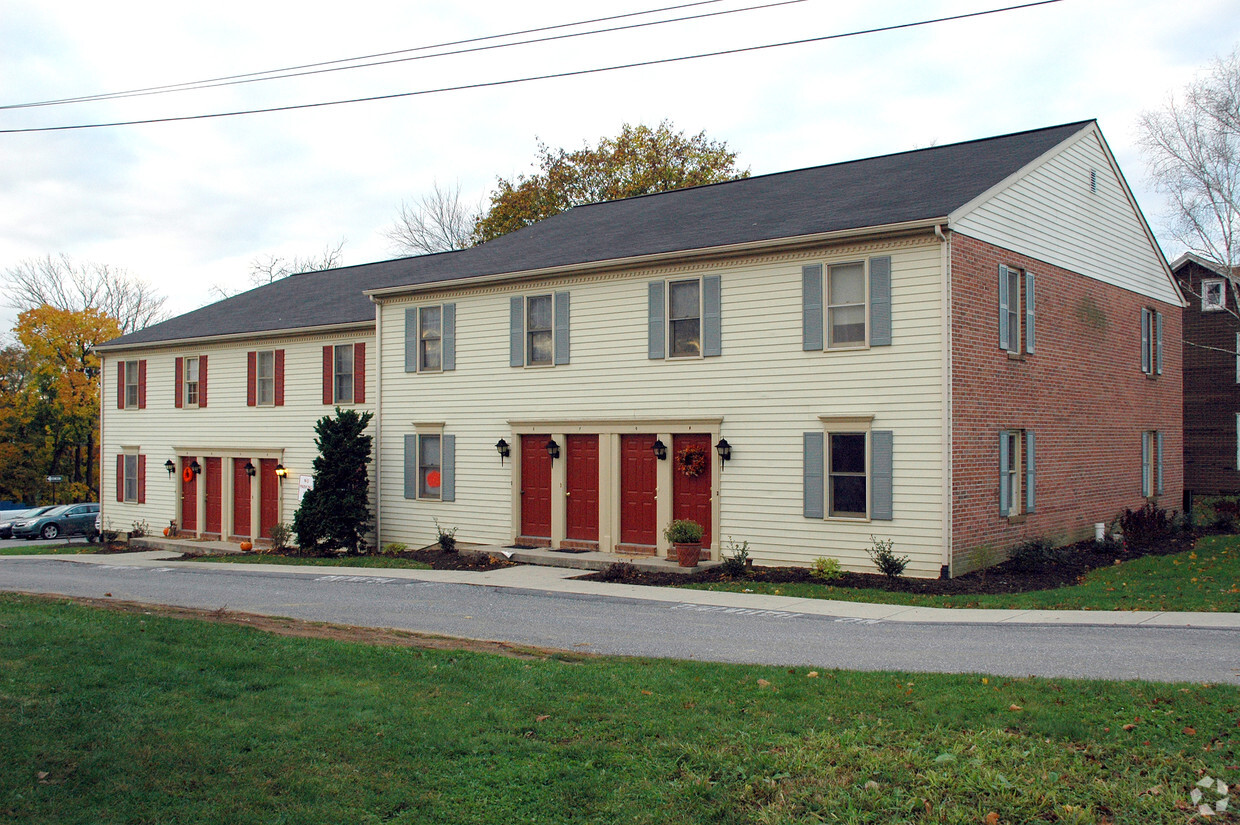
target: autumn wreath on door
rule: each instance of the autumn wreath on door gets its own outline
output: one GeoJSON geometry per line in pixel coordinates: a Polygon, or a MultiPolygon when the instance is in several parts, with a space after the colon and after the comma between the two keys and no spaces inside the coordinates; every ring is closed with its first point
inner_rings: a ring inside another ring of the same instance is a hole
{"type": "Polygon", "coordinates": [[[675,454],[675,468],[686,477],[695,478],[706,472],[708,465],[708,457],[706,451],[698,446],[693,445],[683,448],[675,454]]]}

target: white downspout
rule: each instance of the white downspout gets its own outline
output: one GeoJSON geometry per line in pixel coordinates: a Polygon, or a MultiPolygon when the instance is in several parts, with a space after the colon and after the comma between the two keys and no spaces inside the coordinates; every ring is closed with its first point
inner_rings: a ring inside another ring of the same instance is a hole
{"type": "Polygon", "coordinates": [[[372,296],[372,300],[376,305],[374,357],[375,372],[374,429],[374,457],[375,529],[376,550],[382,550],[381,516],[382,506],[381,481],[382,477],[381,466],[382,445],[381,434],[381,414],[383,366],[382,357],[383,351],[382,316],[383,305],[381,300],[372,296]]]}
{"type": "Polygon", "coordinates": [[[950,242],[941,225],[935,224],[934,232],[940,243],[940,267],[942,282],[941,302],[943,307],[942,316],[942,392],[942,492],[942,569],[950,579],[953,575],[953,508],[952,487],[953,481],[952,420],[952,306],[950,242]]]}

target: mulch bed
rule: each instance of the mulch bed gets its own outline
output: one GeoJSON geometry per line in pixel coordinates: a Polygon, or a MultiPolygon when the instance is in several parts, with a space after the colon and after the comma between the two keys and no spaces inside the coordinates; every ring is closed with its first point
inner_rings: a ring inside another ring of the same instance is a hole
{"type": "MultiPolygon", "coordinates": [[[[501,556],[455,552],[449,553],[442,550],[436,544],[425,548],[414,550],[408,550],[395,554],[384,554],[384,557],[407,559],[424,563],[437,570],[461,570],[481,572],[515,566],[516,562],[509,561],[501,556]]],[[[273,551],[260,554],[272,558],[304,558],[294,548],[280,552],[273,551]]],[[[191,560],[199,557],[190,554],[180,557],[185,560],[191,560]]]]}
{"type": "Polygon", "coordinates": [[[808,568],[792,567],[751,567],[743,576],[730,576],[720,567],[704,568],[689,574],[642,571],[628,564],[618,563],[605,570],[581,577],[588,580],[657,586],[675,586],[690,583],[745,581],[778,583],[809,582],[841,588],[868,589],[936,595],[977,594],[1006,594],[1050,589],[1076,584],[1088,571],[1148,555],[1168,555],[1192,549],[1196,540],[1196,535],[1182,535],[1162,540],[1148,547],[1130,548],[1114,545],[1099,545],[1092,541],[1081,542],[1065,549],[1064,560],[1035,571],[1020,570],[1015,562],[1008,561],[981,571],[949,579],[889,578],[880,574],[845,572],[841,578],[828,582],[815,579],[808,568]]]}

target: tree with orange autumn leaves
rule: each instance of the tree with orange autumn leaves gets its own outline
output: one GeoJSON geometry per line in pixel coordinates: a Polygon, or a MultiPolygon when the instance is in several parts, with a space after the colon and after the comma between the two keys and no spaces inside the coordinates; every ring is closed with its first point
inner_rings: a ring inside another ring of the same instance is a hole
{"type": "Polygon", "coordinates": [[[92,347],[121,335],[120,322],[96,308],[70,310],[44,305],[22,312],[13,331],[18,343],[0,350],[0,498],[47,503],[53,498],[46,476],[63,475],[66,481],[54,492],[59,502],[99,499],[98,434],[100,404],[98,375],[101,364],[92,347]]]}

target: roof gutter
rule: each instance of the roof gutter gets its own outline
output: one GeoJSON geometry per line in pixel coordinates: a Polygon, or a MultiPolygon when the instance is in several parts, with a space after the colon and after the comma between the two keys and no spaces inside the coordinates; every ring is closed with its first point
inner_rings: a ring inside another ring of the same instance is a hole
{"type": "Polygon", "coordinates": [[[660,263],[671,263],[749,253],[760,250],[785,251],[848,239],[871,238],[906,234],[930,230],[945,223],[948,218],[944,217],[774,239],[594,261],[464,278],[381,288],[363,291],[375,304],[396,296],[463,288],[539,278],[548,278],[566,274],[576,274],[642,267],[660,263]]]}
{"type": "Polygon", "coordinates": [[[92,348],[96,353],[167,347],[182,347],[188,345],[203,343],[222,343],[245,340],[256,340],[277,337],[290,337],[302,335],[370,329],[376,325],[373,320],[357,322],[303,327],[282,328],[226,334],[180,338],[146,342],[138,342],[114,345],[108,344],[98,345],[92,348]]]}

